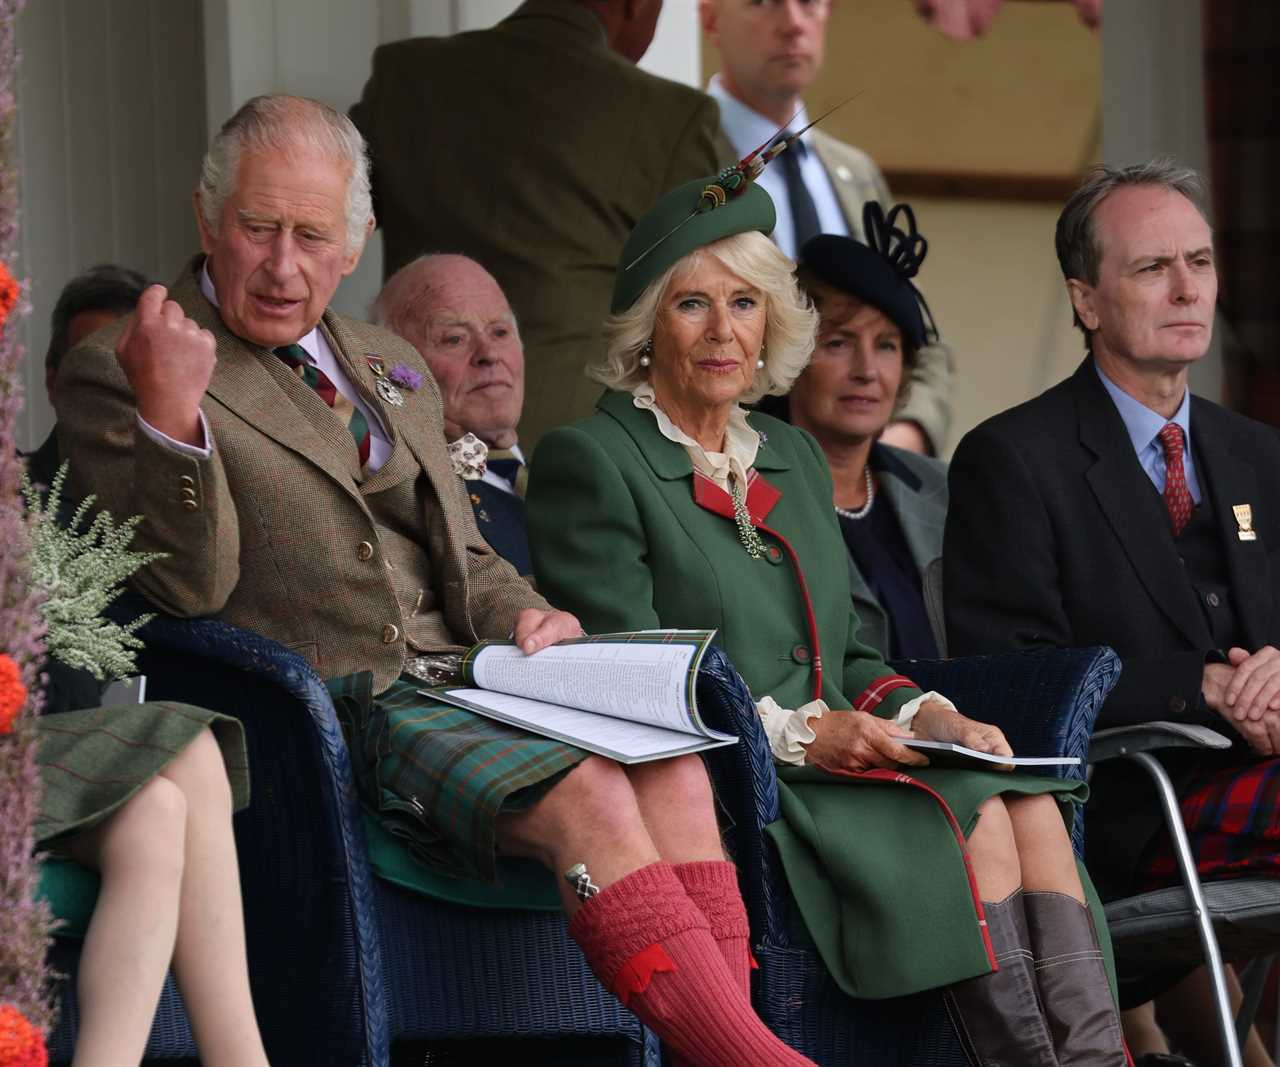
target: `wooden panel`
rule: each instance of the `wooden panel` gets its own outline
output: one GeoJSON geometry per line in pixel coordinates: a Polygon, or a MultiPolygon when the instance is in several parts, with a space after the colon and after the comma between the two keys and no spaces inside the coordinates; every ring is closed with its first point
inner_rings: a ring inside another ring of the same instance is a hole
{"type": "Polygon", "coordinates": [[[130,267],[154,264],[158,257],[155,221],[157,197],[157,157],[161,148],[155,132],[155,87],[151,79],[152,59],[158,44],[150,35],[149,0],[111,0],[105,48],[109,73],[110,140],[109,159],[113,195],[109,206],[113,237],[109,259],[130,267]]]}
{"type": "Polygon", "coordinates": [[[986,172],[944,172],[890,168],[884,172],[894,198],[909,200],[919,197],[944,198],[968,200],[991,200],[1045,202],[1061,205],[1080,183],[1082,175],[1064,175],[1010,174],[986,172]]]}
{"type": "MultiPolygon", "coordinates": [[[[67,220],[71,230],[73,271],[114,255],[113,207],[117,196],[111,159],[111,97],[113,90],[108,50],[102,46],[109,36],[109,0],[83,0],[74,4],[62,0],[65,12],[64,57],[67,75],[67,95],[65,121],[69,136],[70,209],[67,220]]],[[[26,62],[36,62],[35,57],[27,57],[26,62]]]]}

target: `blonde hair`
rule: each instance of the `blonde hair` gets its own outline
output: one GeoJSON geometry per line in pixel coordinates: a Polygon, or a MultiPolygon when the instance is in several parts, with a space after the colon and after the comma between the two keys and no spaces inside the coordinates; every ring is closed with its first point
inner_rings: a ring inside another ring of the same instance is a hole
{"type": "Polygon", "coordinates": [[[605,320],[606,353],[602,360],[588,369],[589,376],[607,387],[626,391],[646,380],[639,360],[656,324],[659,306],[673,278],[695,270],[705,254],[717,257],[726,268],[765,294],[766,328],[763,347],[764,368],[757,369],[750,387],[740,399],[749,404],[766,395],[784,395],[807,365],[814,346],[818,315],[797,284],[792,261],[762,234],[754,231],[727,237],[691,252],[648,285],[630,308],[605,320]]]}

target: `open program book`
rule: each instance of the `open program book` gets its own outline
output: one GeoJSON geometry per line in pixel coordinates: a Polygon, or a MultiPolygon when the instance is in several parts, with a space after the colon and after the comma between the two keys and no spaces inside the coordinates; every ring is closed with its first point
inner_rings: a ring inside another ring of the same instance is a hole
{"type": "Polygon", "coordinates": [[[706,728],[698,716],[695,694],[697,671],[715,631],[663,630],[588,636],[565,641],[527,657],[510,641],[484,641],[468,651],[461,662],[462,685],[438,686],[422,693],[543,736],[558,739],[623,763],[639,763],[736,743],[736,737],[706,728]]]}

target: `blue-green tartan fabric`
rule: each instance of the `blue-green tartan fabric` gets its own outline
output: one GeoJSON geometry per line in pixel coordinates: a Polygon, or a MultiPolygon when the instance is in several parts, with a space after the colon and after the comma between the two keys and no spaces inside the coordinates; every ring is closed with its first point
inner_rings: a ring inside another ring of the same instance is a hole
{"type": "Polygon", "coordinates": [[[590,754],[582,749],[541,737],[421,695],[423,682],[405,674],[375,698],[370,672],[361,672],[326,682],[347,735],[362,801],[389,831],[404,841],[414,858],[447,874],[495,880],[496,824],[499,812],[528,809],[566,772],[590,754]]]}

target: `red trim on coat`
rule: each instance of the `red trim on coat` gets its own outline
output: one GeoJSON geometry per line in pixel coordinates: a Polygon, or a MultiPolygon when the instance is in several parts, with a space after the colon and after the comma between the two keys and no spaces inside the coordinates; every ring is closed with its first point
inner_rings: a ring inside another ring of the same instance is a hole
{"type": "Polygon", "coordinates": [[[879,677],[868,685],[863,691],[853,702],[853,710],[871,712],[880,704],[889,693],[896,689],[906,687],[916,688],[915,683],[908,677],[898,674],[879,677]]]}
{"type": "Polygon", "coordinates": [[[977,920],[989,962],[993,971],[998,971],[999,967],[991,940],[984,906],[979,893],[976,877],[967,850],[967,842],[958,821],[941,795],[930,787],[904,772],[881,768],[877,768],[864,771],[846,771],[824,768],[827,772],[856,779],[881,781],[911,786],[926,793],[935,800],[952,830],[960,850],[977,920]]]}
{"type": "MultiPolygon", "coordinates": [[[[820,699],[822,694],[822,670],[821,647],[813,606],[804,574],[795,551],[784,536],[764,524],[763,520],[782,496],[782,492],[752,469],[748,474],[747,510],[753,526],[758,530],[776,539],[787,553],[797,580],[804,605],[811,657],[810,666],[813,677],[813,699],[820,699]]],[[[700,507],[735,522],[732,497],[708,477],[695,470],[693,481],[694,500],[700,507]]]]}

